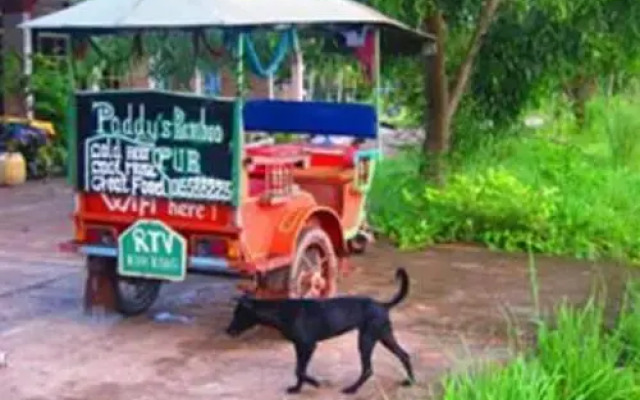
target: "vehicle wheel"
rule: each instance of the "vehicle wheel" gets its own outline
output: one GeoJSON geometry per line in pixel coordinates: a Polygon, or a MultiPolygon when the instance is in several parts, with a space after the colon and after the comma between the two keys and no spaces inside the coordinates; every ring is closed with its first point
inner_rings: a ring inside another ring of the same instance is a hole
{"type": "Polygon", "coordinates": [[[337,289],[337,271],[338,261],[331,241],[326,232],[319,227],[308,227],[303,230],[298,241],[294,258],[290,271],[288,290],[289,298],[328,298],[333,296],[337,289]]]}
{"type": "Polygon", "coordinates": [[[116,310],[121,314],[125,316],[134,316],[139,315],[145,312],[151,307],[158,297],[160,292],[161,282],[152,280],[133,278],[127,278],[116,276],[114,283],[114,288],[116,304],[116,310]]]}
{"type": "MultiPolygon", "coordinates": [[[[105,300],[108,307],[125,316],[133,316],[138,315],[148,310],[158,297],[161,285],[160,281],[133,278],[123,277],[117,275],[117,260],[114,258],[90,257],[87,261],[87,267],[99,276],[98,280],[102,282],[102,287],[96,295],[100,298],[99,302],[105,305],[105,300]]],[[[87,288],[85,288],[85,296],[87,296],[87,288]]]]}

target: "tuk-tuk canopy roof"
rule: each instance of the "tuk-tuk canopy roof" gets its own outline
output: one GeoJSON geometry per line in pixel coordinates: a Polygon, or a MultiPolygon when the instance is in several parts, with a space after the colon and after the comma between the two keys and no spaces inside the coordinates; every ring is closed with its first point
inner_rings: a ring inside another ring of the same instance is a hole
{"type": "Polygon", "coordinates": [[[372,25],[388,29],[397,39],[424,41],[428,36],[411,28],[400,22],[385,15],[370,7],[352,0],[155,0],[86,0],[63,10],[23,23],[20,27],[42,31],[86,35],[112,34],[129,31],[212,28],[227,29],[236,28],[274,27],[289,25],[320,28],[341,25],[372,25]]]}

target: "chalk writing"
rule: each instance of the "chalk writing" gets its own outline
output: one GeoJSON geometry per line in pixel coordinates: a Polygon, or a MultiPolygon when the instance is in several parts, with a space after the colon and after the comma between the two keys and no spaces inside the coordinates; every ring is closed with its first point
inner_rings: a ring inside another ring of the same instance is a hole
{"type": "Polygon", "coordinates": [[[122,214],[131,213],[136,214],[141,217],[151,216],[155,216],[157,212],[157,204],[154,199],[150,199],[127,196],[125,197],[115,197],[101,194],[102,199],[108,210],[111,212],[124,213],[122,214]]]}
{"type": "MultiPolygon", "coordinates": [[[[233,195],[231,132],[234,103],[201,98],[150,91],[146,92],[116,92],[81,94],[77,96],[78,135],[84,151],[79,155],[78,180],[82,190],[113,195],[153,198],[162,198],[191,201],[231,202],[233,195]]],[[[114,209],[129,207],[128,203],[112,203],[114,209]]],[[[196,215],[193,208],[187,214],[196,215]]]]}
{"type": "Polygon", "coordinates": [[[153,198],[146,198],[130,196],[119,197],[101,194],[101,199],[109,212],[123,214],[131,214],[144,218],[165,215],[171,217],[200,220],[200,221],[207,220],[215,221],[217,217],[217,207],[214,205],[207,205],[198,203],[184,202],[179,202],[170,200],[161,205],[153,198]]]}

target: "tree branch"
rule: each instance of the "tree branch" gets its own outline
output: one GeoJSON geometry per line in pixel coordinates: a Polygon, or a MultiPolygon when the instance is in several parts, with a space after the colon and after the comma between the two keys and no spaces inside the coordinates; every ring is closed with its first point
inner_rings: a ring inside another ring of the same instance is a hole
{"type": "Polygon", "coordinates": [[[450,94],[448,108],[448,117],[452,118],[456,111],[467,86],[475,59],[481,47],[484,38],[502,1],[503,0],[486,0],[483,7],[482,11],[473,36],[471,40],[464,60],[459,68],[452,88],[450,94]]]}

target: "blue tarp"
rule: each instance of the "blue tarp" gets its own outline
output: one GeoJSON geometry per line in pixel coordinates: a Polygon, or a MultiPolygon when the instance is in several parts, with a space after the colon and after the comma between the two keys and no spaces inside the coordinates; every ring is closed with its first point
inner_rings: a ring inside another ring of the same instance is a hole
{"type": "Polygon", "coordinates": [[[246,130],[255,131],[264,131],[270,133],[300,133],[305,134],[346,136],[363,139],[372,139],[377,137],[377,118],[375,109],[372,105],[352,103],[309,102],[273,100],[247,100],[244,109],[244,125],[246,130]]]}

